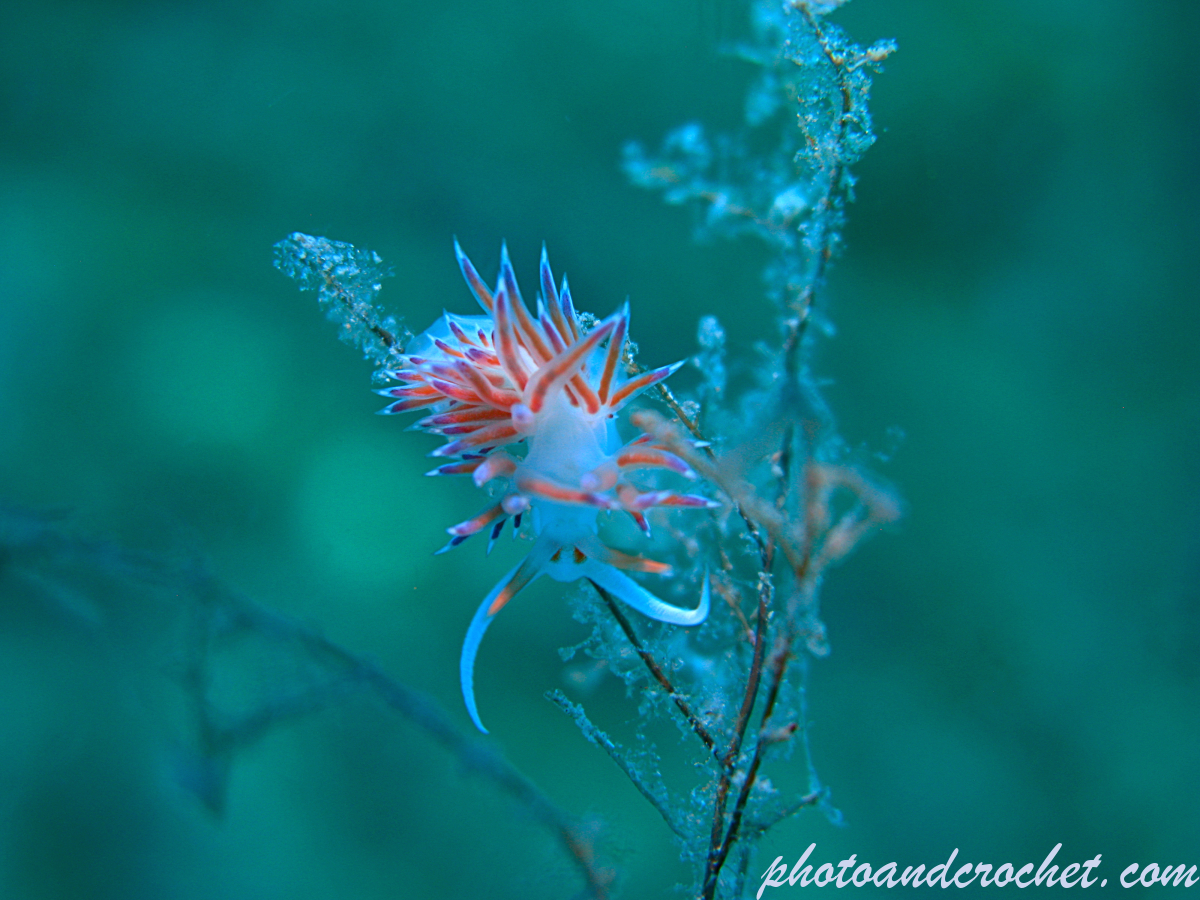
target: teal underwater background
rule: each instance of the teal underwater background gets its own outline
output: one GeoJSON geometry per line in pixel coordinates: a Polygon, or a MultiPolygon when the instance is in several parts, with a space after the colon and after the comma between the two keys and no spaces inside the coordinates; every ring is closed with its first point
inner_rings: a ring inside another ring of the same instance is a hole
{"type": "MultiPolygon", "coordinates": [[[[582,307],[604,315],[629,296],[642,361],[656,365],[692,355],[700,316],[721,316],[744,374],[773,327],[758,277],[765,253],[751,242],[696,245],[687,213],[627,184],[618,165],[626,139],[650,142],[689,119],[725,128],[738,122],[750,67],[714,52],[742,29],[741,7],[725,0],[494,3],[268,2],[48,2],[7,8],[0,34],[0,505],[53,517],[56,529],[173,560],[201,559],[216,578],[373,660],[395,678],[432,695],[466,728],[456,675],[460,642],[475,606],[517,551],[467,545],[435,559],[445,526],[475,513],[480,497],[468,484],[423,478],[432,441],[375,412],[368,367],[272,263],[271,245],[296,229],[376,249],[395,270],[380,299],[419,332],[444,308],[471,312],[453,257],[454,234],[489,278],[506,239],[520,277],[531,284],[542,241],[582,307]]],[[[1101,857],[1109,893],[1126,864],[1200,864],[1200,228],[1199,5],[1181,0],[1154,4],[857,0],[832,17],[862,43],[894,36],[901,46],[872,91],[878,142],[862,163],[845,244],[825,297],[836,331],[815,360],[848,442],[887,449],[897,427],[906,437],[877,470],[903,493],[907,516],[832,574],[823,597],[833,654],[811,666],[812,751],[845,827],[810,811],[764,839],[758,861],[793,860],[815,840],[814,860],[935,865],[947,859],[1037,864],[1057,842],[1064,862],[1101,857]]],[[[140,590],[102,572],[73,574],[74,593],[51,589],[0,557],[0,896],[7,898],[568,898],[579,884],[550,839],[488,781],[465,773],[418,729],[365,698],[280,725],[232,760],[223,812],[215,816],[176,777],[190,735],[175,654],[189,599],[171,590],[140,590]]],[[[495,746],[568,811],[595,819],[603,861],[618,868],[624,897],[667,897],[688,875],[660,818],[542,693],[565,684],[559,649],[585,636],[553,585],[537,585],[495,624],[479,661],[479,698],[495,746]]],[[[634,715],[621,689],[605,684],[584,702],[602,724],[634,715]]],[[[253,678],[286,680],[267,660],[253,678]]]]}

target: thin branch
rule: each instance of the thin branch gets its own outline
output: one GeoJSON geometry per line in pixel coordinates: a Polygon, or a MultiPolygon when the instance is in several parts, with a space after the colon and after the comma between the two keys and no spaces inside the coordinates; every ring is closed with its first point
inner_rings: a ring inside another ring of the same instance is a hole
{"type": "Polygon", "coordinates": [[[729,772],[739,753],[747,725],[756,701],[761,674],[769,613],[774,595],[773,581],[769,572],[769,563],[759,575],[759,592],[753,657],[747,680],[747,685],[734,727],[732,736],[724,758],[724,769],[729,772]]]}
{"type": "Polygon", "coordinates": [[[559,690],[549,691],[545,696],[570,716],[587,740],[600,746],[658,812],[674,833],[682,840],[688,840],[688,833],[672,812],[671,802],[662,784],[650,785],[626,757],[619,746],[603,731],[592,723],[580,705],[573,703],[559,690]]]}
{"type": "MultiPolygon", "coordinates": [[[[740,753],[745,731],[757,698],[762,669],[769,613],[774,595],[774,589],[770,571],[773,555],[772,544],[763,548],[762,567],[759,576],[759,597],[753,658],[747,677],[747,685],[728,747],[722,760],[722,767],[714,800],[708,857],[711,866],[725,840],[722,835],[725,828],[725,808],[737,758],[740,753]]],[[[716,874],[720,874],[718,864],[716,874]]]]}
{"type": "MultiPolygon", "coordinates": [[[[747,770],[727,828],[715,852],[709,854],[701,896],[704,900],[713,900],[721,870],[730,851],[737,840],[747,800],[756,782],[757,771],[761,764],[766,746],[779,740],[781,736],[767,732],[767,725],[773,712],[791,651],[792,634],[790,632],[780,635],[772,651],[770,668],[771,678],[762,716],[759,734],[753,757],[747,770]]],[[[787,732],[788,736],[796,729],[792,726],[787,732]]]]}
{"type": "Polygon", "coordinates": [[[651,674],[675,704],[689,725],[710,752],[716,756],[716,744],[708,729],[692,709],[685,696],[677,691],[652,655],[646,650],[629,621],[613,598],[606,590],[589,579],[589,581],[605,602],[633,647],[651,674]]]}
{"type": "Polygon", "coordinates": [[[820,788],[804,795],[791,804],[773,814],[770,818],[758,821],[751,821],[743,820],[741,831],[743,842],[752,836],[756,837],[764,833],[783,821],[795,815],[803,809],[817,804],[828,796],[827,788],[820,788]]]}

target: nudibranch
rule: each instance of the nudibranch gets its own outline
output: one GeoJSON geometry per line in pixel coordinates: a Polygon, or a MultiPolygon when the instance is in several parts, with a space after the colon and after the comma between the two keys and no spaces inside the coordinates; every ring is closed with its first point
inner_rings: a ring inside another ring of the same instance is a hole
{"type": "Polygon", "coordinates": [[[611,549],[597,535],[601,511],[624,511],[648,534],[647,510],[653,507],[713,507],[719,505],[701,496],[658,489],[642,491],[625,478],[633,469],[658,468],[696,479],[687,463],[645,435],[622,444],[614,416],[630,401],[680,368],[681,362],[628,377],[622,358],[629,326],[629,303],[587,331],[575,311],[565,275],[557,289],[543,246],[536,316],[524,305],[506,249],[502,247],[496,288],[490,291],[455,240],[459,270],[485,315],[465,316],[447,312],[406,347],[401,366],[385,373],[402,384],[377,391],[395,400],[380,413],[427,412],[413,427],[448,439],[430,455],[452,460],[427,473],[431,475],[470,474],[478,487],[497,481],[499,501],[473,518],[448,528],[451,539],[441,552],[488,528],[493,543],[510,517],[516,530],[524,513],[530,513],[534,540],[528,555],[496,584],[480,605],[467,631],[460,662],[461,689],[472,722],[485,733],[474,700],[473,668],[483,634],[500,609],[522,589],[543,574],[563,583],[586,578],[649,618],[678,625],[697,625],[706,618],[711,600],[706,575],[697,609],[668,605],[620,570],[670,574],[670,565],[611,549]]]}

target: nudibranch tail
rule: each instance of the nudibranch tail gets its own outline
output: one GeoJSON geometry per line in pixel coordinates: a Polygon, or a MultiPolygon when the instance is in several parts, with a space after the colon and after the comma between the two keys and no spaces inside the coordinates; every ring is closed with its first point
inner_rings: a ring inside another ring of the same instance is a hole
{"type": "Polygon", "coordinates": [[[493,617],[517,593],[543,573],[563,582],[586,577],[612,595],[651,618],[680,625],[699,625],[709,612],[707,576],[698,608],[689,611],[665,603],[617,569],[668,575],[671,566],[608,548],[597,535],[600,511],[623,511],[648,535],[647,510],[654,507],[713,507],[719,504],[705,497],[660,489],[642,490],[626,478],[635,471],[655,469],[697,479],[687,463],[645,434],[623,445],[613,418],[629,401],[677,371],[682,362],[629,376],[626,352],[630,315],[628,303],[588,330],[581,325],[565,275],[557,289],[544,246],[539,267],[540,295],[533,315],[522,299],[507,249],[502,246],[497,284],[490,290],[456,240],[458,268],[484,315],[462,316],[448,312],[410,343],[398,366],[385,373],[400,384],[377,392],[393,401],[380,413],[423,412],[413,427],[447,439],[431,456],[448,460],[427,475],[471,475],[477,486],[493,485],[498,500],[478,516],[448,528],[450,539],[442,553],[477,533],[490,530],[489,549],[511,517],[515,531],[524,512],[531,509],[536,540],[528,556],[501,580],[480,606],[469,628],[460,665],[464,697],[473,722],[482,729],[473,698],[472,672],[480,640],[493,617]]]}
{"type": "Polygon", "coordinates": [[[528,555],[499,581],[479,606],[468,629],[463,646],[460,661],[460,680],[465,703],[472,721],[481,732],[488,733],[479,717],[474,697],[473,682],[474,661],[484,633],[497,613],[518,592],[544,573],[544,566],[555,550],[549,541],[538,541],[528,555]]]}

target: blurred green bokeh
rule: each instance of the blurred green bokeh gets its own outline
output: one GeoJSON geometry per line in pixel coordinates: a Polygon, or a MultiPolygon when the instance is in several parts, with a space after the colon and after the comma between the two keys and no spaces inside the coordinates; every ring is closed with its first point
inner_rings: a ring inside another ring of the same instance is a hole
{"type": "MultiPolygon", "coordinates": [[[[642,359],[655,365],[691,355],[699,316],[720,315],[745,366],[773,326],[757,280],[763,252],[751,242],[697,247],[686,214],[624,183],[619,148],[696,118],[718,128],[737,122],[749,67],[713,52],[739,32],[742,10],[727,0],[580,2],[130,2],[21,3],[0,28],[0,502],[70,512],[67,529],[169,556],[202,553],[220,579],[377,661],[398,679],[437,696],[464,726],[456,673],[459,643],[476,602],[509,563],[470,545],[434,559],[444,526],[474,513],[479,498],[469,485],[423,479],[430,441],[376,416],[366,365],[337,341],[311,299],[271,268],[271,244],[296,229],[375,248],[396,271],[381,299],[419,332],[444,308],[471,311],[451,253],[454,234],[487,274],[506,238],[521,279],[532,280],[542,240],[584,309],[606,314],[629,295],[642,359]]],[[[907,437],[882,471],[906,497],[908,517],[833,574],[823,599],[834,653],[812,667],[812,749],[848,828],[806,814],[763,842],[762,865],[817,842],[819,859],[938,864],[956,847],[965,860],[1037,862],[1060,840],[1065,862],[1102,855],[1110,889],[1127,863],[1200,863],[1200,287],[1197,275],[1200,89],[1194,70],[1200,5],[1061,1],[974,5],[941,0],[858,0],[833,17],[862,42],[894,36],[901,46],[873,90],[878,142],[863,161],[846,244],[827,295],[837,334],[816,362],[848,441],[883,448],[894,425],[907,437]]],[[[94,608],[57,607],[0,576],[0,896],[22,899],[567,897],[577,882],[548,839],[487,782],[463,776],[419,731],[365,701],[283,727],[235,760],[225,816],[215,819],[171,778],[172,746],[186,730],[162,642],[167,614],[100,590],[94,608]]],[[[602,819],[602,850],[622,871],[625,897],[667,897],[686,876],[663,822],[542,693],[564,683],[557,649],[583,637],[553,585],[537,586],[498,621],[480,658],[480,700],[502,752],[569,811],[602,819]]],[[[611,684],[588,700],[600,721],[619,722],[634,710],[611,684]]]]}

